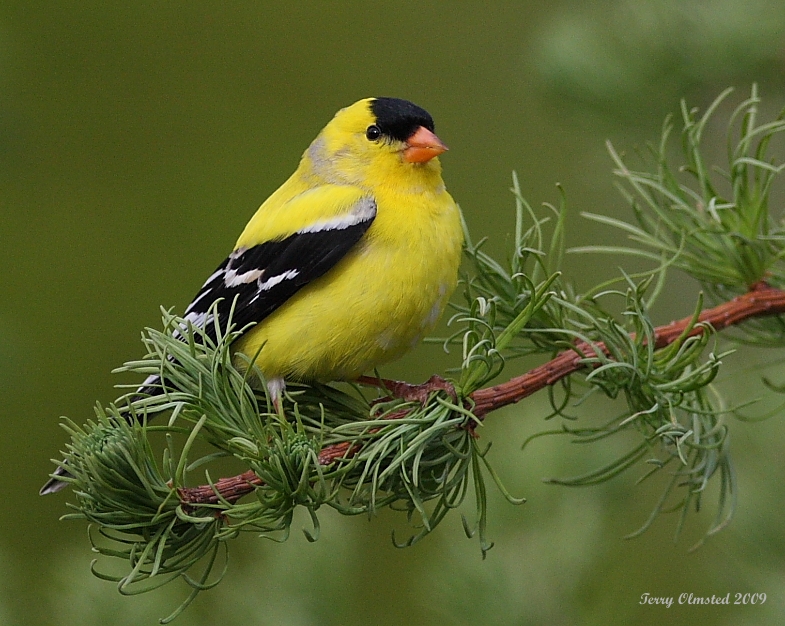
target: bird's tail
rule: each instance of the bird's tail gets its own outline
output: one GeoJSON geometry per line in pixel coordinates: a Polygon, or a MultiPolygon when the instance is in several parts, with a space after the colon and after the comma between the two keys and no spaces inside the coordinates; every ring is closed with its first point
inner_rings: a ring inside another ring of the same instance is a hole
{"type": "Polygon", "coordinates": [[[42,487],[39,492],[40,495],[45,495],[58,492],[67,486],[68,482],[60,479],[59,477],[69,477],[71,476],[63,466],[59,466],[53,473],[51,477],[42,487]]]}

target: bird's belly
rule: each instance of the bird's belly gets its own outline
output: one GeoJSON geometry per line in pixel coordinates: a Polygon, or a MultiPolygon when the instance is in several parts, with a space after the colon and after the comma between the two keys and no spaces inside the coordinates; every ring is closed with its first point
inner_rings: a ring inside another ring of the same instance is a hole
{"type": "Polygon", "coordinates": [[[391,251],[379,246],[365,246],[353,251],[326,275],[305,287],[277,311],[238,341],[239,350],[248,355],[259,354],[256,362],[265,376],[304,380],[343,380],[355,378],[381,364],[396,358],[414,346],[437,322],[455,286],[461,249],[445,250],[440,254],[413,255],[411,249],[391,251]]]}

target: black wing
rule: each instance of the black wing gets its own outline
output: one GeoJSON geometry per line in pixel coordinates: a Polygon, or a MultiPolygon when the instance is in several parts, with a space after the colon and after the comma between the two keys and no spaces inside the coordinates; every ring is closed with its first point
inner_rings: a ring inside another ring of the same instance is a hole
{"type": "Polygon", "coordinates": [[[249,248],[234,250],[209,278],[186,310],[185,319],[203,330],[210,338],[215,339],[215,324],[209,314],[211,306],[217,301],[216,310],[220,321],[225,322],[233,306],[232,321],[235,328],[241,328],[252,322],[261,322],[307,284],[322,276],[338,263],[361,238],[371,225],[376,215],[376,203],[370,198],[363,198],[344,216],[319,223],[280,240],[268,241],[249,248]]]}
{"type": "MultiPolygon", "coordinates": [[[[253,322],[260,323],[308,283],[322,276],[338,263],[361,238],[371,225],[376,215],[376,203],[371,197],[363,197],[345,214],[316,223],[280,240],[268,241],[249,248],[235,249],[207,280],[187,309],[184,317],[215,342],[217,333],[212,311],[217,312],[222,333],[231,311],[233,328],[240,329],[253,322]]],[[[154,374],[146,379],[136,392],[136,396],[154,396],[161,393],[164,385],[159,376],[154,374]]]]}

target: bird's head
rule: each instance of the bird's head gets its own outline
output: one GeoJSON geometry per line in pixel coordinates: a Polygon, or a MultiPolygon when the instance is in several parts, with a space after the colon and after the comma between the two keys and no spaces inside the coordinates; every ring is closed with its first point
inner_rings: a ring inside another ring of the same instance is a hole
{"type": "Polygon", "coordinates": [[[304,156],[315,173],[330,182],[341,182],[364,185],[372,185],[394,180],[440,178],[440,167],[437,156],[448,149],[435,134],[433,119],[425,110],[408,101],[394,98],[367,98],[340,110],[314,141],[304,156]]]}

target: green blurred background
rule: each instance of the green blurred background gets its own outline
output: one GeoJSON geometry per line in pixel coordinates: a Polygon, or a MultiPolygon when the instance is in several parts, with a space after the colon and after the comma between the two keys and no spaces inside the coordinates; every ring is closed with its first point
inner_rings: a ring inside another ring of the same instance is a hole
{"type": "MultiPolygon", "coordinates": [[[[187,593],[181,584],[142,597],[122,598],[111,584],[92,577],[85,524],[57,521],[69,496],[38,498],[39,489],[66,437],[56,418],[89,419],[94,401],[114,399],[112,368],[141,354],[140,329],[160,325],[159,305],[183,307],[230,248],[251,213],[294,169],[301,153],[336,110],[364,96],[385,95],[408,98],[430,110],[450,151],[443,159],[447,186],[461,205],[475,237],[490,235],[492,249],[503,253],[512,221],[511,170],[519,171],[524,193],[533,204],[558,200],[555,183],[564,183],[569,203],[568,244],[619,243],[619,235],[580,220],[579,210],[630,217],[614,187],[604,140],[628,150],[658,136],[663,117],[684,97],[703,109],[725,86],[737,85],[736,102],[758,81],[769,113],[785,103],[785,4],[778,0],[515,2],[171,3],[38,2],[0,2],[0,358],[0,456],[6,504],[0,513],[0,624],[150,624],[169,613],[187,593]]],[[[634,486],[638,470],[600,487],[578,490],[543,485],[541,477],[575,473],[606,461],[607,450],[541,440],[522,453],[519,446],[528,435],[544,428],[545,398],[535,398],[489,418],[481,436],[495,444],[490,456],[509,489],[529,502],[514,508],[492,491],[488,534],[497,543],[483,562],[477,542],[465,538],[457,513],[413,549],[392,547],[390,529],[406,530],[399,517],[386,512],[371,520],[322,512],[322,539],[311,545],[297,530],[309,521],[299,518],[289,541],[281,546],[249,535],[231,543],[230,570],[221,586],[200,596],[178,624],[360,624],[776,624],[785,612],[785,539],[782,529],[785,465],[782,413],[761,424],[730,423],[740,486],[738,513],[731,526],[692,554],[687,550],[710,523],[710,511],[691,518],[682,540],[674,546],[672,516],[658,520],[651,531],[630,542],[621,537],[644,522],[659,493],[659,485],[634,486]],[[640,596],[766,592],[765,605],[727,607],[641,606],[640,596]]],[[[783,358],[775,351],[731,358],[722,383],[734,401],[755,396],[761,366],[783,358]]],[[[432,346],[424,346],[382,373],[417,381],[455,362],[432,346]]],[[[566,270],[584,288],[630,264],[624,258],[568,258],[566,270]]],[[[657,312],[659,324],[690,313],[697,293],[692,283],[676,276],[657,312]]],[[[785,374],[776,364],[766,372],[780,382],[785,374]]]]}

